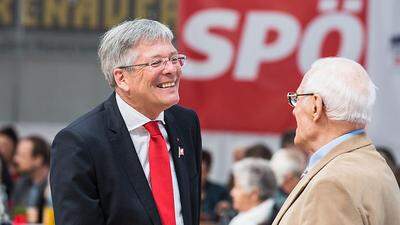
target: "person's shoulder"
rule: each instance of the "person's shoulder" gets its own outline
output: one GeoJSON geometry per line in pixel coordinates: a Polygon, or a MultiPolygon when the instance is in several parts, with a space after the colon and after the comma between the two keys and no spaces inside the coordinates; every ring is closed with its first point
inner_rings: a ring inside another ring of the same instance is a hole
{"type": "Polygon", "coordinates": [[[22,184],[31,183],[31,180],[29,175],[25,174],[23,175],[22,175],[17,179],[16,184],[22,184]]]}
{"type": "Polygon", "coordinates": [[[98,134],[98,132],[103,130],[106,123],[105,118],[106,109],[105,105],[107,101],[105,101],[95,107],[88,112],[82,115],[73,121],[59,132],[58,133],[55,138],[55,140],[60,137],[78,136],[82,138],[86,138],[91,135],[98,134]]]}
{"type": "Polygon", "coordinates": [[[339,155],[333,159],[330,163],[328,163],[327,167],[336,172],[344,175],[348,176],[357,175],[355,176],[366,175],[372,173],[377,170],[382,170],[386,163],[385,161],[379,154],[375,149],[375,148],[372,144],[360,147],[359,147],[352,150],[339,155]]]}
{"type": "Polygon", "coordinates": [[[186,115],[190,116],[197,115],[195,111],[191,109],[184,107],[180,105],[175,105],[166,110],[167,111],[172,113],[173,114],[178,115],[176,114],[182,115],[186,115]]]}
{"type": "Polygon", "coordinates": [[[312,184],[324,182],[332,182],[347,188],[352,189],[356,186],[360,190],[366,185],[378,186],[383,184],[379,182],[372,184],[371,180],[382,180],[385,174],[390,173],[383,159],[375,149],[373,145],[367,145],[338,155],[325,165],[313,178],[311,182],[312,184]]]}
{"type": "Polygon", "coordinates": [[[105,109],[104,107],[104,103],[101,103],[101,104],[97,106],[93,109],[81,116],[76,119],[67,126],[67,128],[71,129],[78,128],[82,128],[82,126],[85,126],[93,123],[99,121],[97,120],[102,119],[102,114],[103,114],[105,109]]]}

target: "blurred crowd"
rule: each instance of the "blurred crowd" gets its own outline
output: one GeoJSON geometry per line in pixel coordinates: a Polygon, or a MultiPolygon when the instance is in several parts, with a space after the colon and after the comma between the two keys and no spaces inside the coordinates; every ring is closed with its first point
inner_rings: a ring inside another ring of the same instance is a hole
{"type": "MultiPolygon", "coordinates": [[[[208,176],[210,172],[212,164],[212,154],[207,150],[203,150],[202,163],[202,177],[201,182],[202,186],[201,197],[202,201],[201,216],[201,225],[239,225],[243,224],[252,225],[271,225],[279,210],[290,193],[300,180],[307,165],[307,161],[308,157],[305,152],[297,148],[294,144],[295,131],[289,131],[282,134],[281,140],[280,149],[275,152],[265,144],[257,144],[244,148],[240,148],[233,151],[234,162],[231,169],[231,173],[228,184],[225,186],[211,181],[208,176]]],[[[377,146],[376,148],[388,164],[393,171],[400,187],[400,168],[396,162],[391,150],[385,147],[377,146]]]]}
{"type": "Polygon", "coordinates": [[[51,207],[51,198],[48,183],[50,156],[50,145],[44,138],[38,135],[19,137],[17,131],[11,126],[7,126],[0,129],[0,153],[1,163],[0,167],[1,173],[0,200],[1,198],[0,215],[0,220],[1,224],[23,224],[27,223],[36,224],[41,224],[45,222],[47,216],[45,212],[51,207]]]}
{"type": "MultiPolygon", "coordinates": [[[[295,146],[293,142],[295,135],[295,131],[288,131],[282,135],[280,149],[275,151],[264,144],[257,144],[232,151],[234,162],[226,185],[212,181],[209,176],[213,163],[219,163],[214,161],[211,152],[205,149],[202,154],[201,201],[201,224],[230,225],[250,224],[259,225],[270,225],[289,194],[301,178],[307,163],[307,155],[295,146]]],[[[19,137],[17,132],[12,126],[0,127],[0,178],[1,182],[0,189],[0,224],[16,224],[33,223],[50,225],[54,223],[51,207],[52,205],[48,182],[50,154],[50,145],[44,138],[38,135],[19,137]]],[[[378,146],[377,149],[385,159],[396,176],[398,182],[400,185],[400,169],[390,149],[378,146]]]]}

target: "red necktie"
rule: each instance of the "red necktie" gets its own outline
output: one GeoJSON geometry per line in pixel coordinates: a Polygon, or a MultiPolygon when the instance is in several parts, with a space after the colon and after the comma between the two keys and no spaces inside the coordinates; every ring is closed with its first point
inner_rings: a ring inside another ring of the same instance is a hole
{"type": "Polygon", "coordinates": [[[151,121],[144,125],[145,129],[150,133],[149,150],[150,176],[150,182],[153,196],[155,200],[160,217],[163,225],[176,225],[175,216],[174,199],[172,182],[172,178],[168,152],[166,143],[159,129],[157,121],[151,121]]]}

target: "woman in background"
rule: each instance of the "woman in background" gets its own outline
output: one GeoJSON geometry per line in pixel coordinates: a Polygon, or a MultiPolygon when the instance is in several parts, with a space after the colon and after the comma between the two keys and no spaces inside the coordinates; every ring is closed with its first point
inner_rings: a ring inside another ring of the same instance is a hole
{"type": "Polygon", "coordinates": [[[277,187],[276,180],[267,160],[255,158],[247,158],[238,162],[233,165],[234,186],[231,191],[231,195],[233,200],[233,206],[239,213],[234,217],[230,223],[230,225],[244,225],[242,224],[250,225],[271,224],[274,217],[277,211],[273,197],[277,187]]]}

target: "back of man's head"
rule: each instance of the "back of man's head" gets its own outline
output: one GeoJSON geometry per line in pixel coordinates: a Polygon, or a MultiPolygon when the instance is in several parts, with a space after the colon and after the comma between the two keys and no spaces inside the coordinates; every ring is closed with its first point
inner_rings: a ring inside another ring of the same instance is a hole
{"type": "Polygon", "coordinates": [[[33,147],[32,150],[32,157],[36,158],[38,157],[42,158],[42,165],[47,166],[49,166],[50,162],[50,147],[46,140],[41,137],[37,136],[29,136],[24,139],[31,141],[33,147]]]}
{"type": "Polygon", "coordinates": [[[12,126],[7,126],[0,129],[0,154],[2,158],[7,162],[5,163],[10,163],[14,157],[15,153],[16,146],[18,142],[18,135],[14,127],[12,126]]]}
{"type": "Polygon", "coordinates": [[[333,120],[346,121],[357,124],[366,125],[371,119],[372,108],[375,101],[376,95],[375,86],[362,66],[356,62],[345,58],[333,57],[319,59],[313,63],[310,70],[306,74],[301,85],[302,92],[307,93],[315,93],[320,95],[322,99],[328,119],[333,120]]]}
{"type": "Polygon", "coordinates": [[[18,141],[18,135],[14,127],[10,126],[7,126],[0,129],[0,134],[1,134],[6,136],[12,140],[15,146],[18,141]]]}
{"type": "Polygon", "coordinates": [[[211,154],[208,150],[204,149],[202,151],[202,162],[206,167],[208,172],[210,170],[212,163],[212,158],[211,154]]]}
{"type": "Polygon", "coordinates": [[[272,151],[267,145],[263,144],[256,144],[249,147],[245,150],[245,158],[251,157],[254,158],[260,158],[268,160],[270,160],[272,156],[272,151]]]}
{"type": "Polygon", "coordinates": [[[270,163],[271,167],[275,174],[277,181],[278,185],[281,186],[289,176],[292,176],[300,178],[305,166],[305,156],[299,150],[285,149],[281,149],[274,153],[271,159],[270,163]]]}

